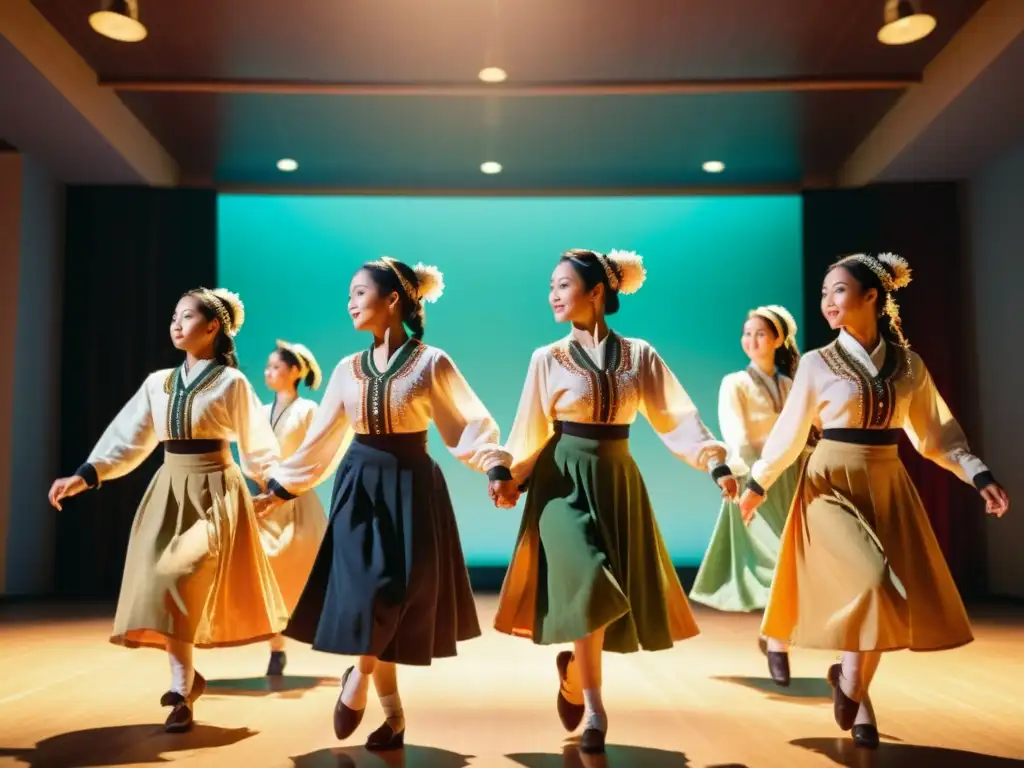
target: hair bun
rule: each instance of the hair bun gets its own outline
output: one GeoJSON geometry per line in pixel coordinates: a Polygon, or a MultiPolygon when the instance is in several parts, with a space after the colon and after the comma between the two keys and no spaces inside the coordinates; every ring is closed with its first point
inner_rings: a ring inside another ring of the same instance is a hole
{"type": "Polygon", "coordinates": [[[619,293],[629,295],[637,292],[645,282],[647,273],[643,263],[643,257],[633,251],[613,250],[608,253],[607,257],[615,266],[620,275],[618,289],[619,293]]]}
{"type": "Polygon", "coordinates": [[[216,288],[209,291],[229,308],[231,316],[231,327],[224,329],[228,336],[234,337],[240,331],[245,319],[245,314],[244,305],[239,295],[236,293],[224,288],[216,288]]]}
{"type": "Polygon", "coordinates": [[[412,268],[418,283],[418,300],[434,303],[442,296],[445,287],[443,273],[435,266],[419,263],[412,268]]]}
{"type": "Polygon", "coordinates": [[[876,259],[891,273],[892,277],[890,290],[898,290],[909,285],[912,279],[911,274],[911,269],[908,262],[903,258],[893,253],[882,253],[876,259]]]}

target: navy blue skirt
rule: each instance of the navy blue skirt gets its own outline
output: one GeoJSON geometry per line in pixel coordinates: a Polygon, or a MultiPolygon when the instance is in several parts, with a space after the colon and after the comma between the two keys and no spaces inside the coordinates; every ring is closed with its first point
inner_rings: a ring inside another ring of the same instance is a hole
{"type": "Polygon", "coordinates": [[[426,451],[426,433],[379,436],[357,435],[339,467],[333,489],[329,524],[312,572],[284,635],[312,645],[314,650],[343,655],[370,655],[384,661],[410,665],[429,665],[434,658],[456,656],[456,642],[478,637],[481,632],[449,492],[442,472],[426,451]]]}

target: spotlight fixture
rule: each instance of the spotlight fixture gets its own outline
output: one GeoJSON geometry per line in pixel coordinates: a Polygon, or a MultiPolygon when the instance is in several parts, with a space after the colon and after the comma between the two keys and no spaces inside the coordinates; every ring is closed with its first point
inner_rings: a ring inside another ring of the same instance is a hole
{"type": "Polygon", "coordinates": [[[724,162],[715,160],[713,161],[708,161],[703,163],[702,167],[705,172],[710,173],[721,173],[725,168],[724,162]]]}
{"type": "Polygon", "coordinates": [[[502,69],[498,67],[486,67],[479,72],[478,76],[481,81],[487,83],[499,83],[504,82],[507,78],[507,73],[502,69]]]}
{"type": "Polygon", "coordinates": [[[123,42],[138,42],[146,38],[148,33],[146,27],[139,21],[139,13],[138,0],[104,0],[103,9],[93,13],[89,17],[89,24],[97,33],[111,39],[123,42]]]}
{"type": "Polygon", "coordinates": [[[884,24],[877,33],[877,37],[880,42],[887,45],[903,45],[918,41],[928,36],[935,28],[937,23],[935,18],[929,14],[921,13],[916,0],[886,0],[884,8],[884,24]]]}
{"type": "Polygon", "coordinates": [[[296,160],[289,158],[282,158],[277,163],[277,168],[283,172],[292,172],[298,169],[298,164],[296,160]]]}
{"type": "Polygon", "coordinates": [[[491,175],[499,173],[502,171],[502,166],[499,162],[489,161],[481,164],[480,169],[482,173],[491,175]]]}

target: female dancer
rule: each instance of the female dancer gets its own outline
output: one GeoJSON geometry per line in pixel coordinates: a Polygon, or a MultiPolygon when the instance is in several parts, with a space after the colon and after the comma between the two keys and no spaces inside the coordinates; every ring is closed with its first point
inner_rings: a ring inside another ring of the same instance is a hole
{"type": "MultiPolygon", "coordinates": [[[[573,250],[563,254],[553,274],[549,299],[557,321],[572,323],[571,336],[534,352],[516,417],[506,449],[513,455],[512,476],[520,485],[529,477],[526,507],[516,548],[502,591],[495,623],[499,632],[531,638],[536,644],[574,643],[574,654],[566,650],[556,658],[560,682],[557,709],[565,729],[573,731],[586,716],[580,748],[583,753],[603,753],[607,718],[601,698],[601,653],[664,649],[699,632],[659,531],[641,475],[629,451],[628,434],[638,412],[643,413],[671,452],[695,468],[708,471],[729,496],[736,494],[736,484],[725,462],[727,447],[713,438],[677,379],[648,342],[620,337],[608,328],[605,315],[618,311],[620,294],[638,291],[646,277],[641,258],[634,253],[573,250]]],[[[516,496],[503,496],[499,488],[499,501],[513,502],[516,496]]]]}
{"type": "MultiPolygon", "coordinates": [[[[751,362],[745,370],[729,374],[722,381],[719,399],[719,421],[723,439],[730,448],[729,466],[737,475],[748,474],[781,410],[790,390],[799,359],[795,338],[797,323],[785,307],[770,305],[751,310],[744,324],[741,345],[751,362]]],[[[723,502],[712,538],[690,594],[690,599],[723,611],[762,611],[767,604],[783,528],[796,487],[799,466],[795,463],[777,482],[769,504],[762,507],[759,521],[746,528],[735,500],[727,499],[723,502]]],[[[788,654],[784,643],[761,636],[761,646],[768,659],[769,673],[777,684],[788,687],[790,680],[788,654]]]]}
{"type": "Polygon", "coordinates": [[[365,745],[372,750],[397,749],[404,745],[405,722],[397,687],[396,664],[429,665],[434,658],[456,656],[456,643],[479,636],[480,628],[445,478],[426,450],[426,429],[432,419],[452,454],[475,470],[489,474],[493,495],[514,493],[508,468],[511,458],[500,448],[498,427],[445,352],[422,343],[424,328],[423,301],[436,301],[443,289],[442,275],[433,267],[413,267],[386,257],[364,265],[352,278],[348,308],[355,328],[373,334],[371,348],[346,357],[337,365],[303,445],[276,470],[268,493],[256,502],[261,515],[275,504],[308,491],[321,480],[349,424],[357,434],[338,471],[332,497],[329,526],[309,580],[284,634],[328,653],[359,656],[358,665],[345,671],[333,719],[338,739],[350,737],[362,720],[371,676],[387,718],[369,737],[365,745]]]}
{"type": "Polygon", "coordinates": [[[910,351],[903,336],[893,293],[911,282],[908,263],[898,256],[857,254],[841,259],[828,270],[822,290],[821,310],[832,328],[841,331],[836,341],[803,356],[789,398],[757,461],[740,504],[748,520],[782,472],[800,456],[811,423],[820,422],[824,434],[804,468],[784,533],[774,583],[762,628],[766,636],[813,648],[842,650],[842,662],[829,668],[827,678],[833,688],[835,720],[844,731],[852,729],[856,745],[876,749],[879,737],[868,689],[884,651],[902,650],[931,651],[958,647],[973,640],[967,616],[917,492],[898,457],[897,442],[901,428],[921,454],[979,489],[989,513],[1002,516],[1010,501],[981,460],[970,452],[966,438],[934,384],[921,357],[910,351]]]}
{"type": "Polygon", "coordinates": [[[131,532],[111,642],[131,648],[152,647],[168,650],[173,684],[160,703],[173,708],[164,725],[167,732],[185,732],[192,726],[194,703],[205,690],[205,681],[192,666],[193,645],[204,648],[238,645],[268,639],[285,627],[289,615],[260,542],[251,499],[229,449],[229,440],[236,440],[249,468],[265,482],[278,459],[278,444],[249,382],[238,369],[233,340],[244,320],[244,308],[238,296],[226,290],[198,288],[185,294],[177,304],[170,326],[171,342],[186,355],[181,367],[152,373],[108,427],[87,460],[73,476],[56,479],[49,492],[50,504],[61,510],[61,500],[132,472],[163,442],[165,457],[139,506],[131,532]]]}
{"type": "MultiPolygon", "coordinates": [[[[325,512],[314,491],[310,491],[275,509],[272,514],[259,520],[261,542],[268,557],[288,611],[293,610],[301,594],[315,559],[327,525],[325,512]]],[[[281,448],[281,458],[287,458],[299,448],[317,410],[316,402],[299,396],[298,389],[301,382],[312,390],[318,389],[322,379],[321,370],[313,354],[304,345],[278,340],[275,349],[269,356],[264,374],[266,386],[275,393],[274,403],[262,406],[264,417],[269,421],[281,448]]],[[[278,633],[270,640],[271,654],[266,675],[281,676],[287,663],[284,637],[278,633]]],[[[340,459],[340,451],[326,474],[332,473],[340,459]]],[[[248,467],[242,466],[248,475],[248,467]]]]}

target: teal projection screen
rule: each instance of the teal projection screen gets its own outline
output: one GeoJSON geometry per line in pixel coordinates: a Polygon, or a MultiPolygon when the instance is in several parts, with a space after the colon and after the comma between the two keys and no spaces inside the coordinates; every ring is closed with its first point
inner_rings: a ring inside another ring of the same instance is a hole
{"type": "MultiPolygon", "coordinates": [[[[800,196],[553,198],[445,198],[221,195],[218,206],[218,280],[241,295],[246,307],[246,324],[237,339],[241,365],[264,403],[272,397],[263,382],[264,363],[278,338],[304,343],[315,353],[327,378],[341,357],[368,346],[370,338],[353,330],[346,311],[350,276],[364,262],[386,254],[411,263],[435,264],[443,271],[447,290],[437,303],[427,306],[426,342],[447,351],[501,426],[503,439],[511,427],[532,350],[567,334],[568,327],[555,324],[547,300],[550,275],[560,253],[570,247],[635,250],[644,256],[649,278],[640,292],[622,298],[621,309],[609,322],[620,334],[644,338],[655,346],[694,400],[711,430],[718,436],[717,397],[721,377],[746,365],[739,338],[747,310],[763,303],[781,303],[790,309],[802,327],[802,225],[800,196]]],[[[632,431],[631,447],[647,483],[663,536],[677,566],[697,565],[705,552],[721,501],[711,480],[673,457],[641,417],[632,431]]],[[[469,566],[508,565],[524,502],[515,510],[495,510],[486,494],[486,479],[453,460],[433,428],[429,447],[448,479],[469,566]]],[[[326,509],[333,477],[317,488],[326,509]]],[[[322,391],[302,390],[303,395],[319,401],[322,391]]]]}

